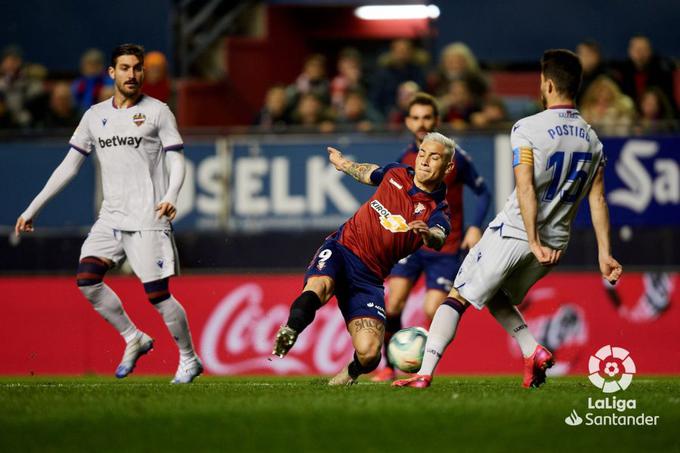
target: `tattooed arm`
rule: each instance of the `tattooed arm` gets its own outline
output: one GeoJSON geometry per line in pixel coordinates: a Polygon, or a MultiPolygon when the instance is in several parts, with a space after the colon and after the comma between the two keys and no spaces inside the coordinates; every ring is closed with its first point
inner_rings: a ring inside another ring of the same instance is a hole
{"type": "Polygon", "coordinates": [[[332,147],[328,147],[329,159],[338,171],[341,171],[347,174],[363,184],[371,185],[375,185],[371,180],[370,176],[373,171],[380,168],[378,165],[369,163],[356,163],[345,158],[340,151],[332,147]]]}

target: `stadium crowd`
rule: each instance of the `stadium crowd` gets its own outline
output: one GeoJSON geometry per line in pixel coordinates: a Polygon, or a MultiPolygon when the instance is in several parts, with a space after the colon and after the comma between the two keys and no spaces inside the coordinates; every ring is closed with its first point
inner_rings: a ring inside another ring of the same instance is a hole
{"type": "MultiPolygon", "coordinates": [[[[425,91],[438,98],[443,123],[455,131],[507,128],[517,117],[540,110],[539,99],[526,100],[520,112],[508,106],[514,100],[494,93],[489,73],[484,72],[474,54],[466,44],[457,42],[444,46],[436,63],[429,53],[407,39],[395,39],[385,53],[370,61],[356,48],[345,48],[336,55],[333,72],[327,71],[332,63],[325,54],[308,55],[295,81],[278,81],[268,89],[261,109],[253,121],[253,131],[276,132],[366,132],[376,130],[397,130],[402,128],[406,107],[415,93],[425,91]]],[[[674,62],[656,54],[648,37],[637,35],[629,39],[628,58],[623,62],[608,62],[595,41],[582,41],[575,49],[583,65],[584,77],[578,100],[583,117],[603,135],[646,134],[680,131],[674,84],[674,62]]],[[[104,54],[96,49],[87,50],[81,57],[79,76],[73,80],[52,80],[42,65],[24,61],[20,47],[10,45],[3,50],[0,66],[0,129],[36,130],[71,128],[77,125],[80,116],[90,105],[112,96],[112,83],[106,72],[108,64],[104,54]]],[[[146,57],[145,93],[172,104],[173,90],[166,57],[160,52],[149,52],[146,57]]]]}

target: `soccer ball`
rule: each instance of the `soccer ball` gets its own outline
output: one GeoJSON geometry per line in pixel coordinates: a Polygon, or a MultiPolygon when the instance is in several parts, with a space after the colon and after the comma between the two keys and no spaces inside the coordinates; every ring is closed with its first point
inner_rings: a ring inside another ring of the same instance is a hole
{"type": "Polygon", "coordinates": [[[389,343],[387,352],[390,363],[404,372],[413,373],[419,370],[422,362],[428,333],[427,330],[421,327],[410,327],[398,331],[392,337],[389,343]]]}

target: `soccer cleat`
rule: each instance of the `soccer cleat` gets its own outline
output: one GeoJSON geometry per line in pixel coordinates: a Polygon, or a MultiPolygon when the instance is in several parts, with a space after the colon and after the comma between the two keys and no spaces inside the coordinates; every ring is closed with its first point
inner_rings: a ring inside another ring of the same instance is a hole
{"type": "Polygon", "coordinates": [[[171,384],[189,384],[203,372],[203,366],[201,361],[198,356],[194,356],[186,360],[180,360],[180,362],[174,378],[171,382],[171,384]]]}
{"type": "Polygon", "coordinates": [[[287,354],[294,344],[297,338],[298,334],[296,331],[286,325],[282,325],[276,334],[274,346],[272,354],[281,358],[282,358],[287,354]]]}
{"type": "Polygon", "coordinates": [[[138,337],[127,344],[124,352],[123,359],[116,369],[115,376],[120,379],[125,377],[133,371],[139,358],[153,349],[154,340],[142,331],[138,337]]]}
{"type": "Polygon", "coordinates": [[[431,375],[416,375],[410,378],[397,380],[392,383],[392,386],[399,387],[426,388],[431,385],[432,377],[431,375]]]}
{"type": "Polygon", "coordinates": [[[540,387],[546,380],[546,370],[550,368],[554,365],[554,359],[551,352],[541,345],[538,345],[531,356],[524,359],[524,368],[523,387],[527,388],[534,387],[540,387]]]}
{"type": "Polygon", "coordinates": [[[394,369],[389,367],[385,367],[374,374],[370,381],[375,382],[386,382],[395,380],[396,376],[396,373],[394,369]]]}
{"type": "Polygon", "coordinates": [[[349,374],[348,370],[348,366],[345,366],[339,373],[329,380],[328,385],[331,386],[350,386],[356,383],[356,381],[349,374]]]}

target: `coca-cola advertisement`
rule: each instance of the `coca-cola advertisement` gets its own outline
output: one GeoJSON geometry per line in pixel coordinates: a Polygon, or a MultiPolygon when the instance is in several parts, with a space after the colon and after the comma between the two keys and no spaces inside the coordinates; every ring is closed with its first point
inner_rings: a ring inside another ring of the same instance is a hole
{"type": "MultiPolygon", "coordinates": [[[[318,312],[312,325],[301,334],[291,352],[283,359],[270,356],[274,335],[287,318],[289,305],[302,289],[302,275],[252,275],[183,276],[173,279],[170,290],[186,308],[196,346],[208,374],[222,375],[245,374],[334,374],[352,358],[351,341],[334,299],[318,312]]],[[[521,307],[529,326],[539,341],[555,352],[557,363],[552,371],[558,374],[585,373],[589,354],[601,346],[613,342],[631,352],[641,373],[680,373],[680,347],[677,333],[680,317],[677,273],[629,273],[615,286],[606,285],[596,273],[553,273],[538,283],[530,292],[521,307]]],[[[124,341],[91,307],[78,291],[73,278],[60,277],[0,278],[3,312],[0,322],[0,341],[3,346],[0,374],[112,374],[124,350],[124,341]]],[[[481,374],[521,372],[521,355],[514,342],[487,312],[470,309],[466,312],[453,343],[447,350],[439,367],[441,373],[481,374]]],[[[134,277],[111,277],[106,280],[121,298],[133,322],[156,340],[154,351],[139,362],[135,374],[173,374],[179,354],[157,311],[147,301],[141,284],[134,277]]],[[[429,326],[421,308],[425,289],[419,284],[412,293],[403,316],[403,326],[429,326]]]]}

